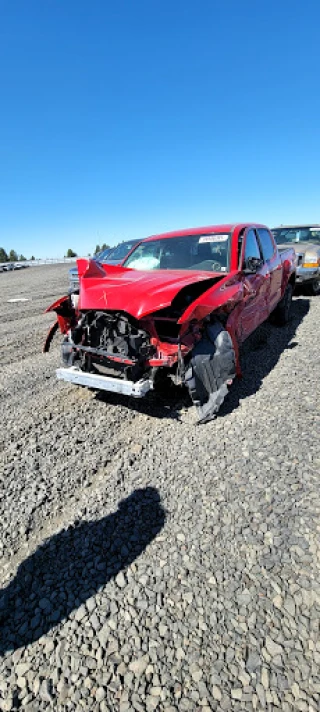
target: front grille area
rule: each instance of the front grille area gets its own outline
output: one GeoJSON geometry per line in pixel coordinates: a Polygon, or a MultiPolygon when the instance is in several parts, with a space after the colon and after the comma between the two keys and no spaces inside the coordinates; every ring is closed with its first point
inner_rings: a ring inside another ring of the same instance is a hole
{"type": "Polygon", "coordinates": [[[142,358],[146,358],[154,352],[154,347],[150,345],[150,339],[149,335],[128,317],[124,313],[110,312],[100,312],[88,312],[85,317],[86,321],[82,325],[86,330],[86,346],[94,348],[99,358],[99,350],[107,352],[111,356],[129,359],[138,360],[142,358]]]}

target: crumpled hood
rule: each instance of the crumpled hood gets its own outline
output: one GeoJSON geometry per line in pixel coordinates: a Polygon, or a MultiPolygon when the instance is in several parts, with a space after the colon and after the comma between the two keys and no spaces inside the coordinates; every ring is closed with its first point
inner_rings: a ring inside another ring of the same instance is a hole
{"type": "Polygon", "coordinates": [[[117,310],[125,312],[138,319],[160,309],[169,306],[174,298],[182,288],[200,281],[211,279],[212,283],[226,277],[226,273],[216,273],[204,271],[170,270],[141,271],[108,265],[102,266],[87,260],[78,260],[78,267],[80,278],[80,295],[79,306],[80,310],[117,310]]]}

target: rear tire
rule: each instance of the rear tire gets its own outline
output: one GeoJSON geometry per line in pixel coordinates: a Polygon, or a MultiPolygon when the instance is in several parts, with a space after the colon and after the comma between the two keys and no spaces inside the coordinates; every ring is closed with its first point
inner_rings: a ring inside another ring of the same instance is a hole
{"type": "Polygon", "coordinates": [[[230,335],[218,321],[207,326],[205,335],[193,350],[187,371],[185,375],[185,381],[193,402],[196,406],[199,417],[199,423],[203,423],[213,419],[221,406],[228,392],[228,388],[235,376],[235,355],[230,335]]]}
{"type": "Polygon", "coordinates": [[[289,283],[286,288],[285,292],[281,300],[274,311],[272,317],[272,322],[279,326],[283,326],[287,324],[289,320],[291,308],[293,292],[293,287],[291,283],[289,283]]]}

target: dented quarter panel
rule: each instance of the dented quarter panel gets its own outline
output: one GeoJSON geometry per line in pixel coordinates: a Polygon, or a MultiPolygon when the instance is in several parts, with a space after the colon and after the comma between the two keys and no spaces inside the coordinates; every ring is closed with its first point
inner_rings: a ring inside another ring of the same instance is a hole
{"type": "Polygon", "coordinates": [[[230,273],[211,287],[188,307],[180,318],[178,323],[185,324],[193,320],[202,320],[214,311],[218,310],[223,306],[226,313],[232,310],[234,307],[243,296],[243,286],[239,279],[239,272],[230,273]]]}
{"type": "Polygon", "coordinates": [[[46,308],[45,313],[52,311],[58,312],[58,310],[63,309],[63,305],[64,307],[68,301],[68,296],[65,295],[52,304],[48,307],[46,308]]]}
{"type": "Polygon", "coordinates": [[[53,311],[57,313],[57,319],[50,329],[47,336],[43,350],[44,352],[49,351],[50,346],[52,339],[54,335],[57,330],[57,324],[60,328],[61,333],[67,334],[71,326],[74,316],[74,312],[70,304],[70,300],[69,296],[64,296],[49,306],[45,311],[45,313],[53,311]]]}

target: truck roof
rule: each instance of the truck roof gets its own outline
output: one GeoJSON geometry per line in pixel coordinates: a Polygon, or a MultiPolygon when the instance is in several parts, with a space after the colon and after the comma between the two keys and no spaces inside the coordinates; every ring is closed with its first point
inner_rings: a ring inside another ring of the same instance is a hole
{"type": "Polygon", "coordinates": [[[245,228],[252,227],[264,228],[267,226],[257,223],[233,223],[231,224],[213,225],[198,227],[189,228],[160,234],[153,235],[143,239],[144,242],[158,239],[163,238],[170,238],[187,236],[194,235],[201,235],[209,233],[233,232],[235,228],[240,230],[245,228]]]}

